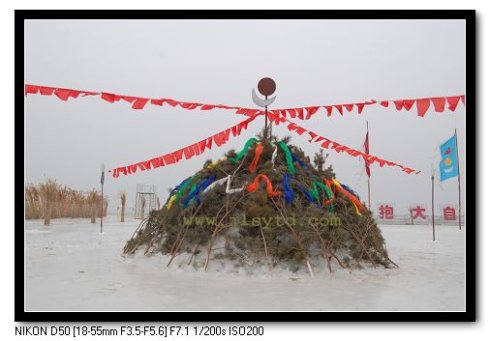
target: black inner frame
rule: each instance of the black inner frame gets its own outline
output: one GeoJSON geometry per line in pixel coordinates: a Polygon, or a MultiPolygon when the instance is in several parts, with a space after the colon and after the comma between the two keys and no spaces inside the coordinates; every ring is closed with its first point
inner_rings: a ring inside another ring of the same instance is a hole
{"type": "Polygon", "coordinates": [[[476,251],[477,201],[476,184],[477,172],[476,155],[477,151],[476,80],[476,12],[471,10],[232,10],[15,10],[15,181],[15,322],[121,322],[125,321],[140,322],[290,322],[363,321],[367,322],[410,321],[431,322],[476,321],[476,251]],[[467,123],[467,187],[466,226],[466,312],[337,312],[333,311],[317,312],[205,312],[79,312],[25,312],[24,297],[24,213],[23,207],[24,187],[23,171],[24,167],[24,41],[25,37],[24,21],[41,19],[76,20],[93,19],[102,20],[125,19],[153,20],[170,19],[174,20],[191,19],[235,19],[240,20],[315,19],[326,20],[330,19],[387,20],[441,20],[458,19],[466,21],[466,101],[467,123]]]}

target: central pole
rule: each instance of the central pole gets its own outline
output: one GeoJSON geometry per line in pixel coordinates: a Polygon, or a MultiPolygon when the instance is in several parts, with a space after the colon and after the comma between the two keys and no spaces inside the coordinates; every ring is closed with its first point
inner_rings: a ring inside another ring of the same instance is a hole
{"type": "MultiPolygon", "coordinates": [[[[268,128],[267,130],[268,122],[268,115],[267,117],[268,110],[268,106],[265,106],[265,119],[264,136],[264,141],[265,143],[268,139],[268,128]]],[[[269,96],[265,96],[266,102],[269,96]]]]}

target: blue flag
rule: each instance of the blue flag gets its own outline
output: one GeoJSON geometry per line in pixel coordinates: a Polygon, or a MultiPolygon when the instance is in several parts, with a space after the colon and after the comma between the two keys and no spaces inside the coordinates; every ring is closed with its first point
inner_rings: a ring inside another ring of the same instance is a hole
{"type": "Polygon", "coordinates": [[[458,175],[458,159],[456,138],[456,134],[440,146],[441,157],[442,159],[439,166],[440,170],[440,182],[450,178],[454,177],[458,175]]]}

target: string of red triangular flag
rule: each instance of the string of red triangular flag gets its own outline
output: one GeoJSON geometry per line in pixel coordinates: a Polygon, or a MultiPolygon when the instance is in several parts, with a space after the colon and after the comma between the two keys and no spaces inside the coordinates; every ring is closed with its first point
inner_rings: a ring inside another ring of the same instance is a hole
{"type": "Polygon", "coordinates": [[[251,117],[259,113],[259,109],[244,108],[237,106],[231,106],[219,104],[208,104],[192,102],[188,102],[167,98],[154,98],[131,96],[105,92],[98,92],[61,88],[43,86],[27,84],[25,86],[25,95],[33,95],[37,94],[47,96],[54,95],[64,102],[71,98],[77,99],[75,98],[90,96],[98,96],[103,100],[110,103],[118,102],[122,100],[131,104],[132,109],[142,110],[149,103],[153,105],[160,106],[167,105],[173,107],[178,107],[189,110],[210,110],[217,109],[234,110],[237,114],[241,114],[246,116],[251,117]]]}
{"type": "Polygon", "coordinates": [[[379,101],[373,100],[360,103],[341,104],[313,106],[283,109],[273,109],[272,112],[283,117],[297,118],[303,120],[308,120],[314,115],[318,113],[320,108],[324,108],[328,117],[332,116],[334,109],[341,115],[347,112],[353,112],[355,107],[358,114],[361,114],[366,106],[375,105],[379,105],[386,108],[392,103],[397,111],[401,111],[403,110],[410,111],[414,105],[417,109],[417,115],[424,118],[432,102],[435,112],[443,112],[447,109],[453,112],[456,110],[460,102],[465,106],[465,95],[458,95],[456,96],[409,99],[395,100],[387,100],[379,101]]]}
{"type": "Polygon", "coordinates": [[[202,140],[177,150],[151,159],[126,166],[116,167],[108,172],[112,172],[113,178],[118,178],[120,174],[129,175],[136,173],[138,171],[145,171],[177,163],[184,158],[187,160],[203,153],[208,149],[212,149],[213,142],[218,147],[223,145],[228,142],[230,135],[234,137],[239,136],[242,132],[248,128],[248,124],[254,120],[257,117],[262,115],[262,112],[231,127],[202,140]]]}
{"type": "Polygon", "coordinates": [[[305,133],[310,136],[309,142],[319,143],[322,148],[335,150],[338,154],[344,152],[351,156],[356,157],[361,156],[367,163],[372,164],[376,162],[381,167],[385,166],[398,167],[408,174],[418,174],[421,172],[391,161],[383,159],[373,155],[362,152],[321,136],[312,131],[300,126],[297,124],[273,112],[268,112],[268,118],[277,125],[281,123],[287,124],[288,130],[296,133],[301,136],[305,133]]]}
{"type": "MultiPolygon", "coordinates": [[[[333,114],[334,109],[341,115],[355,111],[360,115],[366,106],[374,105],[378,105],[385,108],[390,106],[390,102],[399,111],[405,110],[409,111],[416,106],[418,117],[424,117],[432,104],[435,112],[443,112],[447,110],[454,112],[460,103],[465,104],[465,95],[458,95],[456,96],[418,98],[414,99],[384,100],[379,101],[373,100],[353,103],[311,106],[283,109],[274,109],[273,112],[284,117],[294,118],[298,118],[302,120],[308,120],[314,115],[318,113],[320,108],[324,108],[329,117],[333,114]]],[[[90,96],[98,96],[105,101],[112,103],[122,100],[131,104],[132,109],[143,109],[148,103],[158,106],[168,105],[172,107],[179,107],[189,110],[206,110],[219,109],[234,110],[236,113],[251,117],[260,112],[259,109],[248,108],[237,106],[208,104],[192,102],[188,102],[167,98],[154,98],[122,95],[108,92],[98,92],[25,84],[25,96],[37,94],[48,96],[54,95],[61,100],[66,101],[71,98],[76,98],[90,96]]]]}

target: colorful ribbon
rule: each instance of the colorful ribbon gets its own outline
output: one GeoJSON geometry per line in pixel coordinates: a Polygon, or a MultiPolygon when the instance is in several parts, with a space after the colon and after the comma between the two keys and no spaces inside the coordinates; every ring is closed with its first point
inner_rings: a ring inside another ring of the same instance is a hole
{"type": "Polygon", "coordinates": [[[286,204],[286,205],[290,205],[294,201],[295,195],[295,194],[289,183],[289,179],[290,175],[287,173],[285,173],[282,179],[282,185],[283,187],[286,204]]]}
{"type": "Polygon", "coordinates": [[[251,164],[249,165],[249,169],[250,173],[254,173],[255,171],[261,155],[263,151],[264,147],[262,143],[259,142],[256,147],[255,152],[255,154],[251,164]]]}
{"type": "Polygon", "coordinates": [[[229,160],[236,164],[237,163],[247,154],[248,150],[252,143],[258,143],[259,141],[255,138],[250,138],[245,144],[242,150],[234,157],[230,157],[229,160]]]}
{"type": "Polygon", "coordinates": [[[272,164],[273,169],[275,166],[275,160],[277,156],[277,153],[278,149],[277,144],[275,144],[275,148],[272,154],[272,159],[271,157],[272,164]]]}
{"type": "Polygon", "coordinates": [[[310,203],[314,203],[315,202],[315,198],[313,197],[307,189],[298,182],[297,185],[297,186],[300,190],[306,197],[307,199],[310,203]]]}
{"type": "Polygon", "coordinates": [[[291,151],[291,155],[294,162],[298,162],[299,164],[302,168],[306,168],[307,167],[305,163],[298,157],[293,153],[291,151]]]}
{"type": "Polygon", "coordinates": [[[340,192],[351,201],[358,215],[362,215],[363,210],[364,212],[364,207],[358,198],[349,192],[345,190],[342,186],[336,179],[332,178],[331,181],[335,186],[339,192],[340,192]]]}
{"type": "Polygon", "coordinates": [[[290,149],[289,148],[286,143],[282,142],[284,141],[279,141],[279,145],[284,152],[286,157],[286,161],[288,166],[288,172],[292,175],[296,174],[295,173],[294,165],[293,164],[293,160],[290,149]]]}
{"type": "Polygon", "coordinates": [[[246,186],[246,188],[248,192],[252,193],[258,190],[259,184],[259,180],[262,180],[261,179],[266,182],[266,188],[268,195],[273,197],[278,196],[284,194],[280,191],[274,191],[270,179],[264,174],[260,174],[258,175],[257,175],[253,181],[253,182],[246,186]]]}
{"type": "Polygon", "coordinates": [[[227,177],[225,177],[215,181],[209,185],[206,189],[203,190],[203,193],[205,193],[215,187],[219,185],[223,184],[227,181],[227,177]]]}
{"type": "Polygon", "coordinates": [[[199,197],[199,192],[204,191],[216,178],[216,176],[213,176],[207,179],[206,179],[198,185],[194,183],[189,195],[184,199],[183,204],[184,207],[187,207],[192,200],[195,199],[197,205],[198,205],[202,202],[201,201],[199,197]]]}
{"type": "Polygon", "coordinates": [[[205,168],[210,169],[211,169],[217,166],[220,162],[228,160],[226,156],[220,159],[216,160],[210,164],[205,168]]]}
{"type": "Polygon", "coordinates": [[[174,202],[175,202],[176,198],[176,194],[175,194],[171,196],[165,205],[166,208],[169,209],[172,207],[174,202]]]}
{"type": "Polygon", "coordinates": [[[232,194],[240,192],[246,187],[244,186],[243,186],[239,188],[231,189],[231,175],[228,175],[227,178],[227,183],[225,193],[229,195],[230,194],[232,194]]]}

